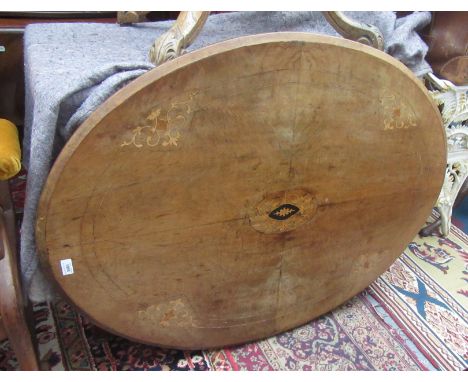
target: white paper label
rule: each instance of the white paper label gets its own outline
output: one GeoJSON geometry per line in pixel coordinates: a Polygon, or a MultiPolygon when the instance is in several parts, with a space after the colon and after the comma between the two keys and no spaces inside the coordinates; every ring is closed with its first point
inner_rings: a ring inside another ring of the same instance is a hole
{"type": "Polygon", "coordinates": [[[73,274],[74,273],[72,261],[71,259],[65,259],[60,261],[61,269],[62,269],[62,273],[64,276],[73,274]]]}

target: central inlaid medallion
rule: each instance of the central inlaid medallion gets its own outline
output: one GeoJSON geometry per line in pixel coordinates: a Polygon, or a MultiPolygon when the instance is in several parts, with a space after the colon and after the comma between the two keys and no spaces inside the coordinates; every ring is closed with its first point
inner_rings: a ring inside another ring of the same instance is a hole
{"type": "Polygon", "coordinates": [[[315,199],[311,193],[303,189],[296,189],[294,190],[288,190],[271,193],[267,193],[260,202],[250,209],[249,217],[251,226],[258,231],[264,233],[278,233],[292,231],[312,218],[317,210],[315,199]]]}
{"type": "Polygon", "coordinates": [[[269,217],[276,220],[284,220],[288,219],[301,210],[296,206],[291,204],[283,204],[270,212],[269,217]]]}

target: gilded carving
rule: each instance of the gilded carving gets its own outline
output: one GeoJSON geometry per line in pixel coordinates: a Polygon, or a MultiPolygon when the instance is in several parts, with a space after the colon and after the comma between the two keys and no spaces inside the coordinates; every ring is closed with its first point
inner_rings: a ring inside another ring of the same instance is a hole
{"type": "Polygon", "coordinates": [[[181,101],[175,101],[171,103],[166,112],[162,107],[158,107],[151,110],[145,118],[145,124],[137,126],[131,130],[131,138],[123,141],[120,146],[122,147],[129,146],[134,146],[141,149],[143,146],[154,147],[160,145],[164,147],[173,146],[177,146],[181,138],[181,131],[188,126],[189,118],[193,113],[192,102],[196,92],[190,94],[189,99],[181,101]]]}
{"type": "Polygon", "coordinates": [[[339,34],[346,38],[362,43],[383,51],[384,49],[384,39],[382,33],[376,26],[355,21],[346,16],[343,12],[333,11],[325,11],[327,12],[322,12],[329,23],[339,34]]]}
{"type": "Polygon", "coordinates": [[[441,215],[441,232],[445,237],[449,234],[451,223],[452,210],[460,190],[468,177],[468,86],[456,86],[449,81],[440,79],[431,73],[425,75],[430,89],[430,94],[441,110],[441,115],[446,133],[448,154],[445,180],[438,199],[435,206],[441,215]]]}
{"type": "Polygon", "coordinates": [[[149,55],[150,60],[153,64],[158,65],[180,56],[183,50],[187,48],[200,32],[206,21],[210,12],[206,11],[185,11],[180,13],[174,25],[154,42],[150,50],[149,55]]]}
{"type": "Polygon", "coordinates": [[[436,90],[429,92],[437,104],[442,109],[441,114],[444,125],[447,129],[451,124],[458,125],[463,124],[468,118],[468,87],[456,87],[453,85],[441,90],[436,90]]]}

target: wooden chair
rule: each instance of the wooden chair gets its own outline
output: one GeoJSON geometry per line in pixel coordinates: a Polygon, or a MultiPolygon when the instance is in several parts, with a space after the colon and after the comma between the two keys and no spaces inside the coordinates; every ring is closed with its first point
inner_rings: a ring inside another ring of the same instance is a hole
{"type": "Polygon", "coordinates": [[[0,181],[0,340],[8,339],[12,348],[15,353],[20,366],[21,370],[39,370],[35,346],[28,323],[25,304],[21,287],[18,266],[18,260],[16,250],[16,234],[14,209],[7,181],[0,181]]]}

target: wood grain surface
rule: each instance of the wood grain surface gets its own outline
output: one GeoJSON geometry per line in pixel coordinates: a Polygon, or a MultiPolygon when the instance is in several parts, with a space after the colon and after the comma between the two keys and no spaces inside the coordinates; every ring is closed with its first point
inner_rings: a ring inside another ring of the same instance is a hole
{"type": "Polygon", "coordinates": [[[36,234],[43,266],[66,296],[83,312],[103,328],[141,342],[182,349],[212,348],[263,338],[300,325],[336,307],[365,288],[391,265],[425,222],[442,186],[446,157],[445,137],[439,113],[419,80],[399,62],[377,50],[342,39],[302,33],[274,33],[233,39],[187,54],[152,70],[111,97],[77,130],[55,162],[41,198],[36,234]],[[60,262],[71,263],[74,271],[62,267],[60,262]]]}

